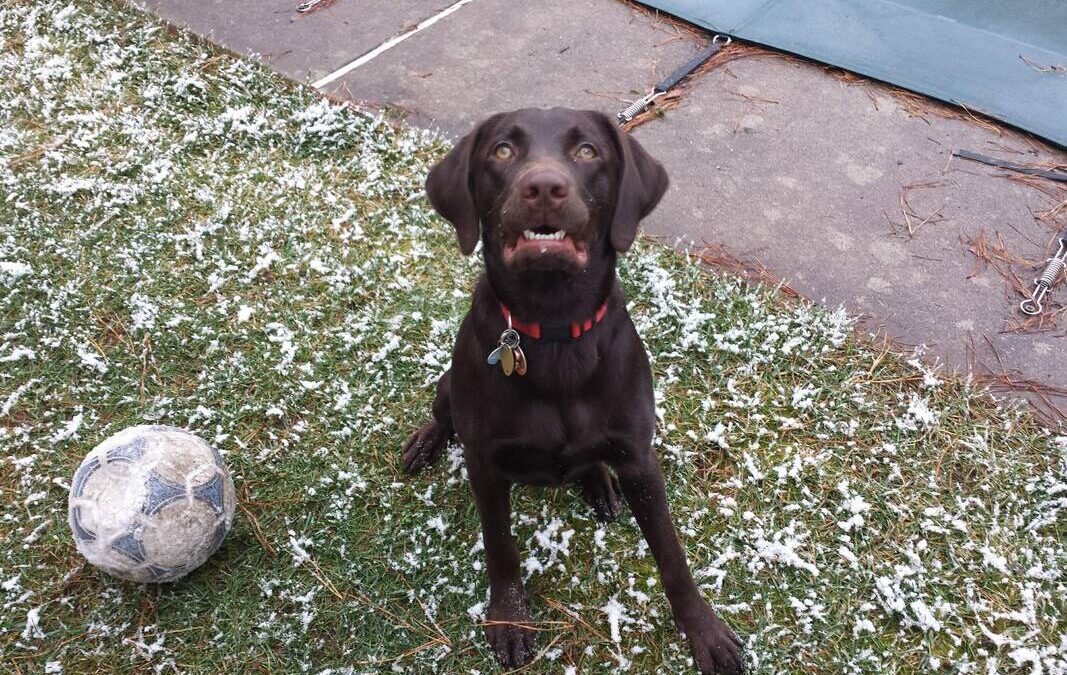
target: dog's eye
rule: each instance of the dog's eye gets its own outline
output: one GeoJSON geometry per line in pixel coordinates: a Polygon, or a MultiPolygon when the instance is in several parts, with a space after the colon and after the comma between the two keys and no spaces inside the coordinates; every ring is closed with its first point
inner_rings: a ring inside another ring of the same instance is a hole
{"type": "Polygon", "coordinates": [[[584,143],[579,146],[575,152],[576,158],[583,160],[590,160],[595,159],[598,155],[597,149],[591,144],[587,143],[584,143]]]}
{"type": "Polygon", "coordinates": [[[510,144],[506,142],[501,142],[493,149],[493,154],[496,159],[503,161],[511,160],[514,156],[514,150],[510,144]]]}

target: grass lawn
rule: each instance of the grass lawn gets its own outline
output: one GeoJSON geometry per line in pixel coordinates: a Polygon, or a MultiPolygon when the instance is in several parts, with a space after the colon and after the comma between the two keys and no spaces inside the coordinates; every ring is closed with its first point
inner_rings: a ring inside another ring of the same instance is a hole
{"type": "MultiPolygon", "coordinates": [[[[399,473],[399,447],[428,414],[432,383],[445,367],[481,261],[460,257],[450,227],[430,211],[420,188],[428,167],[446,148],[442,141],[350,108],[334,106],[258,67],[167,32],[148,16],[108,2],[7,0],[0,13],[0,672],[495,673],[481,634],[487,593],[477,521],[457,447],[435,469],[411,479],[399,473]],[[87,566],[75,551],[65,517],[71,473],[91,446],[126,426],[152,422],[187,427],[223,450],[236,482],[241,505],[231,537],[204,567],[178,583],[155,588],[115,581],[87,566]]],[[[644,241],[620,265],[635,320],[652,356],[660,421],[657,439],[675,515],[698,580],[713,604],[745,638],[754,673],[1067,673],[1067,437],[1043,429],[1022,409],[1002,409],[963,382],[938,376],[918,359],[896,356],[855,341],[848,317],[704,274],[685,258],[644,241]]],[[[520,488],[514,518],[543,653],[525,673],[686,673],[691,660],[671,621],[651,558],[630,516],[600,527],[573,492],[520,488]]]]}

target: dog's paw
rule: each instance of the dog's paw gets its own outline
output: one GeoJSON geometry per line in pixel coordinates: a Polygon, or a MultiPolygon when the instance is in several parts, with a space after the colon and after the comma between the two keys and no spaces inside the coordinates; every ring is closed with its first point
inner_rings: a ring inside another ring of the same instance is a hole
{"type": "Polygon", "coordinates": [[[738,675],[744,671],[743,644],[739,637],[704,603],[700,601],[699,606],[685,616],[679,618],[679,627],[687,639],[701,675],[738,675]]]}
{"type": "Polygon", "coordinates": [[[402,460],[404,471],[410,474],[418,471],[436,461],[451,436],[451,430],[432,417],[428,422],[410,436],[403,447],[402,460]]]}
{"type": "Polygon", "coordinates": [[[597,464],[578,479],[578,483],[584,500],[593,509],[596,519],[605,523],[614,521],[622,511],[623,501],[622,493],[616,476],[603,464],[597,464]]]}
{"type": "Polygon", "coordinates": [[[517,589],[507,592],[501,597],[491,597],[489,610],[487,614],[486,635],[491,649],[502,666],[509,669],[524,666],[532,660],[535,654],[535,632],[529,627],[530,617],[524,592],[521,585],[517,589]]]}

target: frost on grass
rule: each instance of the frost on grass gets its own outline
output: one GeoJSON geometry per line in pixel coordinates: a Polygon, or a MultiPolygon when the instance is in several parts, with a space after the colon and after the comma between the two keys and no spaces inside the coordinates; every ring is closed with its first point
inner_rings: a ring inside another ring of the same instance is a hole
{"type": "MultiPolygon", "coordinates": [[[[459,257],[449,227],[432,215],[420,191],[425,172],[444,147],[434,138],[292,88],[256,67],[167,32],[143,16],[109,3],[18,1],[0,6],[0,485],[0,662],[28,672],[240,672],[252,661],[282,672],[496,672],[481,637],[487,597],[482,547],[459,448],[453,443],[435,468],[411,480],[398,473],[397,448],[428,413],[433,381],[445,369],[479,261],[459,257]],[[232,534],[203,570],[159,591],[113,581],[82,565],[71,543],[64,516],[69,477],[88,448],[123,427],[150,421],[187,427],[220,447],[233,471],[243,509],[232,534]]],[[[780,303],[770,292],[707,276],[687,261],[644,243],[623,259],[620,272],[655,371],[658,434],[674,515],[697,579],[709,599],[745,638],[753,672],[1014,672],[1046,675],[1067,672],[1064,596],[1067,436],[1046,433],[1019,411],[1002,409],[916,358],[879,357],[854,343],[845,313],[780,303]]],[[[528,673],[680,673],[691,669],[688,651],[674,631],[650,553],[629,516],[602,527],[573,492],[516,488],[514,527],[545,655],[528,673]]]]}

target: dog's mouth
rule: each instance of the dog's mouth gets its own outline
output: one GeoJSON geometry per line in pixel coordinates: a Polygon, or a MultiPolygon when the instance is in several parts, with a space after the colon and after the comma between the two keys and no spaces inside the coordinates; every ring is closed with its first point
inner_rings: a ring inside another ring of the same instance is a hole
{"type": "Polygon", "coordinates": [[[570,232],[553,226],[543,225],[530,229],[524,229],[513,241],[505,241],[503,247],[503,258],[505,263],[510,265],[521,260],[543,260],[548,263],[553,258],[569,260],[583,268],[588,260],[588,249],[585,243],[576,240],[570,232]]]}

